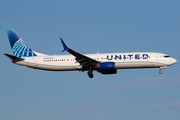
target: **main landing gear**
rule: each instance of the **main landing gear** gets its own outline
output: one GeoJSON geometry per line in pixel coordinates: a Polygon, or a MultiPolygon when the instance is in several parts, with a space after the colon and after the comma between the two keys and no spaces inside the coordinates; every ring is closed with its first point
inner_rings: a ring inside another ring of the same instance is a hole
{"type": "Polygon", "coordinates": [[[91,66],[90,69],[87,73],[89,76],[89,78],[93,78],[93,71],[91,66]]]}
{"type": "Polygon", "coordinates": [[[88,71],[87,73],[89,76],[89,78],[93,78],[93,74],[92,71],[88,71]]]}

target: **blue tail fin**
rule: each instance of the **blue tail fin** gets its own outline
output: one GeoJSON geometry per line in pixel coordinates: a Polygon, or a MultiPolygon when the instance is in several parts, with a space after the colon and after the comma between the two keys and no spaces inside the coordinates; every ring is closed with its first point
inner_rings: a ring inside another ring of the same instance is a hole
{"type": "Polygon", "coordinates": [[[37,56],[24,42],[20,36],[12,29],[6,29],[9,40],[13,54],[14,56],[19,57],[24,57],[37,56]]]}

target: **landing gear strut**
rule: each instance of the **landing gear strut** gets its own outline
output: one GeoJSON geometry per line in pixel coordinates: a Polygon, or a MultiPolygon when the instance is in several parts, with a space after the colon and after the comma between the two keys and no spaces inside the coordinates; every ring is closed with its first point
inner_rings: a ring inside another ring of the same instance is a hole
{"type": "Polygon", "coordinates": [[[162,73],[161,69],[164,69],[168,67],[166,66],[162,66],[161,68],[160,66],[159,74],[163,74],[162,73]]]}

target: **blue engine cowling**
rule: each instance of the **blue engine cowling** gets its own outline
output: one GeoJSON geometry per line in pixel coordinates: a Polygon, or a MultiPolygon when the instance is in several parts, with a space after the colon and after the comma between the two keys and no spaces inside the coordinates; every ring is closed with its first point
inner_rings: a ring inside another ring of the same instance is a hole
{"type": "Polygon", "coordinates": [[[115,63],[113,62],[103,62],[105,63],[100,63],[99,66],[99,72],[103,74],[116,74],[117,73],[117,69],[115,69],[115,63]]]}
{"type": "Polygon", "coordinates": [[[115,63],[113,62],[104,62],[99,64],[99,69],[102,70],[106,70],[115,69],[115,63]]]}

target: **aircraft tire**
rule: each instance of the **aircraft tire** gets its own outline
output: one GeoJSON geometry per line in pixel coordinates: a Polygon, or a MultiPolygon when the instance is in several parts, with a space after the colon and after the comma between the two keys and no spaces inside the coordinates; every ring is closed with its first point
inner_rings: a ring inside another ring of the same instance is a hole
{"type": "Polygon", "coordinates": [[[88,71],[89,78],[93,78],[93,74],[92,71],[88,71]]]}

